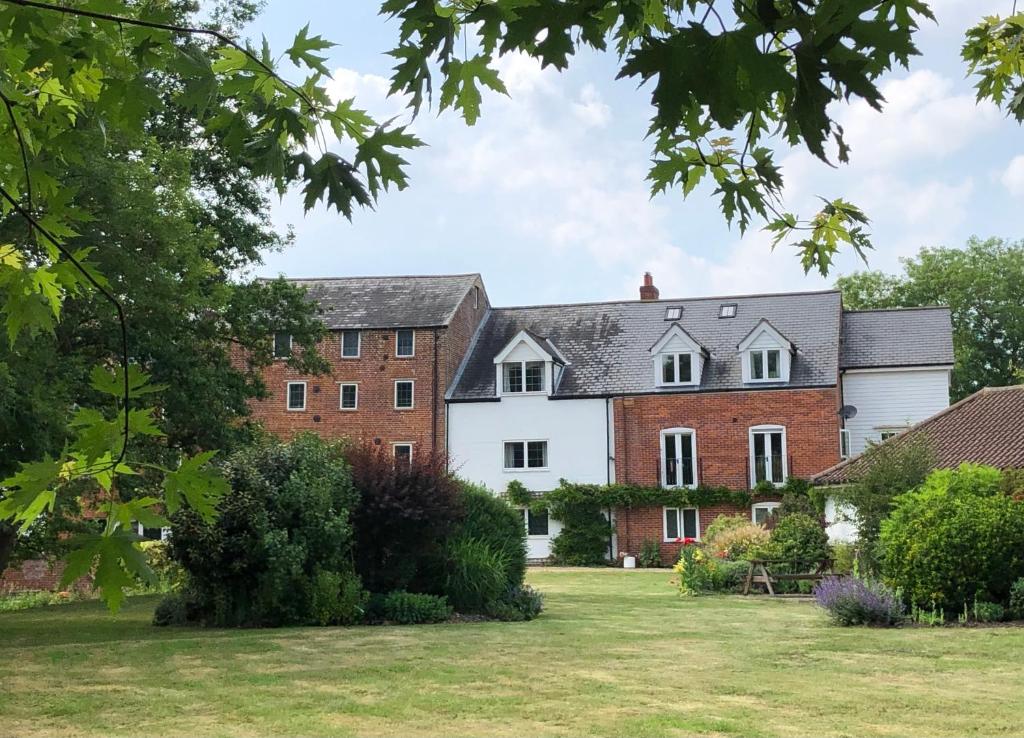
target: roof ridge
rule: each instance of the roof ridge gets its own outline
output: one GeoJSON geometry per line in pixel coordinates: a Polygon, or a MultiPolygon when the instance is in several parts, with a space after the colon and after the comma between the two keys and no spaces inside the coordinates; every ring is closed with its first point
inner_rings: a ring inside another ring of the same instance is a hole
{"type": "Polygon", "coordinates": [[[470,273],[446,274],[391,275],[360,275],[325,277],[321,276],[317,277],[287,277],[283,275],[279,275],[279,277],[262,277],[258,279],[266,281],[271,281],[280,278],[290,282],[339,281],[361,279],[419,279],[442,278],[479,277],[482,275],[478,272],[470,273]]]}
{"type": "Polygon", "coordinates": [[[844,314],[850,313],[855,314],[886,312],[901,312],[923,310],[951,310],[950,306],[938,305],[925,305],[923,306],[900,306],[888,308],[847,309],[847,308],[842,309],[844,314]]]}
{"type": "Polygon", "coordinates": [[[732,295],[721,295],[702,297],[670,298],[661,298],[657,300],[624,299],[616,300],[577,302],[554,303],[531,305],[519,305],[494,307],[493,310],[520,310],[567,307],[580,307],[606,305],[646,305],[685,302],[749,299],[780,297],[793,297],[815,295],[840,294],[840,290],[830,289],[828,290],[814,290],[787,292],[732,295]]]}

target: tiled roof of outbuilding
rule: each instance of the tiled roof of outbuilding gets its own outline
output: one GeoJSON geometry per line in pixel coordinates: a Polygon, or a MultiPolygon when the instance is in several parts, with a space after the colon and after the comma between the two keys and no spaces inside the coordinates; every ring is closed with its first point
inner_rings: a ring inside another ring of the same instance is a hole
{"type": "MultiPolygon", "coordinates": [[[[893,448],[923,440],[934,455],[934,468],[954,468],[964,462],[982,463],[1004,469],[1024,468],[1024,385],[983,389],[938,413],[899,435],[886,440],[882,445],[893,448]]],[[[824,485],[846,484],[857,479],[870,467],[872,455],[869,451],[830,468],[811,478],[815,484],[824,485]]]]}

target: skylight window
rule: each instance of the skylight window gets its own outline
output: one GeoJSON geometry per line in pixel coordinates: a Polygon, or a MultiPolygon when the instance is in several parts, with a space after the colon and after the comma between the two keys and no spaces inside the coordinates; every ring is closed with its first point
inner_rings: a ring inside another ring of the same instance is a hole
{"type": "Polygon", "coordinates": [[[729,303],[727,304],[722,304],[720,307],[719,318],[735,318],[737,311],[737,303],[729,303]]]}
{"type": "Polygon", "coordinates": [[[681,318],[682,312],[682,307],[667,307],[665,315],[665,320],[677,320],[681,318]]]}

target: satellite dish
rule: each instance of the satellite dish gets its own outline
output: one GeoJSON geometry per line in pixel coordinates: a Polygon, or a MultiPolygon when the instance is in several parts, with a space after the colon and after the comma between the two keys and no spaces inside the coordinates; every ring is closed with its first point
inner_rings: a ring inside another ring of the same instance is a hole
{"type": "Polygon", "coordinates": [[[845,405],[840,409],[839,414],[843,419],[848,420],[854,418],[857,414],[857,407],[850,405],[845,405]]]}

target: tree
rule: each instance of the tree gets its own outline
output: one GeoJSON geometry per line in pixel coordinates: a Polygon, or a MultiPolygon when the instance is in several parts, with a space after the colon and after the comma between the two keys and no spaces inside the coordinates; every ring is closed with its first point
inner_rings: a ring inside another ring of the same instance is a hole
{"type": "MultiPolygon", "coordinates": [[[[827,273],[840,246],[849,246],[862,256],[871,247],[866,214],[843,198],[823,198],[823,208],[805,219],[786,211],[781,199],[783,180],[772,144],[801,145],[823,162],[846,162],[850,153],[834,114],[835,104],[860,98],[879,111],[885,102],[876,84],[881,75],[919,53],[912,40],[920,21],[935,18],[923,0],[734,0],[726,9],[709,0],[384,0],[381,11],[401,21],[391,91],[409,95],[414,111],[431,100],[435,72],[440,76],[439,109],[458,109],[470,125],[480,116],[481,87],[508,93],[492,61],[505,54],[524,53],[560,70],[568,67],[578,48],[613,49],[620,59],[619,76],[651,85],[653,154],[649,177],[653,194],[678,186],[686,197],[703,181],[713,184],[725,219],[744,231],[759,219],[774,238],[773,248],[786,240],[797,249],[805,269],[827,273]]],[[[968,32],[962,54],[970,73],[978,77],[977,98],[992,100],[1024,122],[1024,11],[986,18],[968,32]]]]}
{"type": "Polygon", "coordinates": [[[984,241],[972,237],[964,249],[943,247],[923,249],[916,257],[903,260],[903,275],[894,276],[875,271],[859,272],[836,280],[846,307],[856,309],[947,305],[951,310],[954,333],[955,364],[952,380],[952,398],[958,400],[984,387],[1010,385],[1024,380],[1024,241],[1011,242],[995,238],[984,241]]]}

